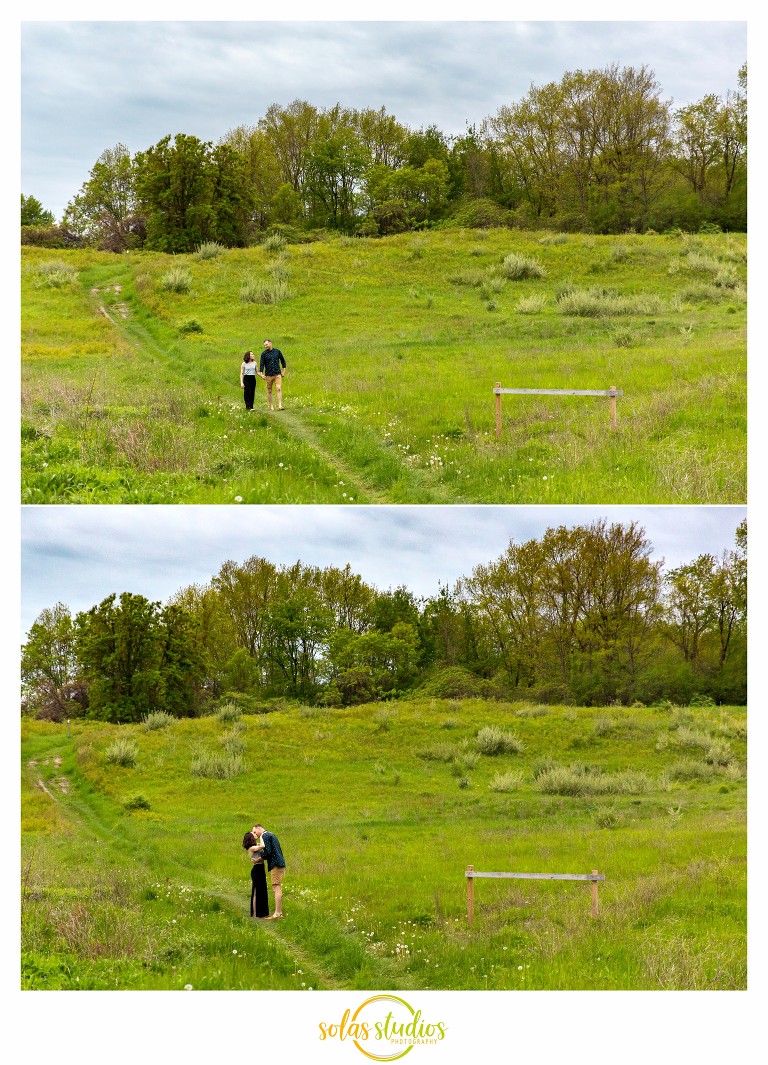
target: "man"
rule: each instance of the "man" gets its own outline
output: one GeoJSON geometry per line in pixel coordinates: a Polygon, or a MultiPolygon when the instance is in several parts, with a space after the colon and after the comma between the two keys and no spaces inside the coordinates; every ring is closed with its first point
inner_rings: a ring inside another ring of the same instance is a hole
{"type": "Polygon", "coordinates": [[[261,824],[255,824],[252,829],[253,835],[264,845],[263,856],[267,863],[267,868],[269,872],[275,901],[275,909],[274,914],[264,919],[277,919],[282,917],[282,884],[285,872],[285,862],[278,838],[275,834],[265,830],[261,824]]]}
{"type": "Polygon", "coordinates": [[[273,384],[276,390],[278,405],[278,410],[283,410],[282,391],[282,378],[285,373],[286,363],[281,351],[273,346],[271,340],[265,340],[263,345],[264,349],[260,357],[259,374],[266,382],[269,410],[274,412],[273,399],[273,384]]]}

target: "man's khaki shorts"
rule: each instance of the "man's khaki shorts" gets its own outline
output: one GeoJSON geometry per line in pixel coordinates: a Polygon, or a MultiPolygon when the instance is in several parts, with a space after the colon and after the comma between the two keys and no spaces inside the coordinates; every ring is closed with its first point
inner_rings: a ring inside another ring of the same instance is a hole
{"type": "Polygon", "coordinates": [[[265,379],[268,391],[271,392],[275,381],[280,381],[282,377],[281,373],[276,375],[266,375],[265,379]]]}
{"type": "Polygon", "coordinates": [[[275,867],[270,870],[270,876],[272,888],[281,886],[285,872],[285,867],[275,867]]]}

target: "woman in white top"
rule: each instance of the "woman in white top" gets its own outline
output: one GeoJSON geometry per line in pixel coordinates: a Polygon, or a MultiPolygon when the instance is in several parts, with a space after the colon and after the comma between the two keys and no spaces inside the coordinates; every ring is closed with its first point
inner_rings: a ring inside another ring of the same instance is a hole
{"type": "Polygon", "coordinates": [[[254,355],[252,351],[247,351],[244,355],[240,370],[240,384],[243,389],[245,406],[247,410],[253,410],[254,402],[257,366],[254,355]]]}

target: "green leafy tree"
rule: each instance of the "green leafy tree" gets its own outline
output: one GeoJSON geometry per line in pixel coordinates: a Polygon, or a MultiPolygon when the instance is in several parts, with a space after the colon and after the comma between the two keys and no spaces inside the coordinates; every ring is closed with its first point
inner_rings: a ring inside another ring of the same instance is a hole
{"type": "Polygon", "coordinates": [[[134,164],[130,153],[124,145],[120,144],[104,151],[91,169],[89,178],[65,210],[63,222],[90,243],[102,249],[118,252],[142,243],[145,233],[143,214],[139,210],[136,197],[134,164]]]}
{"type": "Polygon", "coordinates": [[[79,671],[76,653],[76,632],[69,608],[58,602],[54,608],[43,610],[31,627],[22,649],[21,668],[22,689],[25,708],[56,720],[75,713],[81,713],[87,703],[83,686],[78,683],[79,671]]]}
{"type": "Polygon", "coordinates": [[[193,715],[197,707],[198,687],[204,675],[204,658],[200,651],[197,624],[181,606],[173,604],[166,608],[141,596],[125,592],[118,598],[113,594],[88,611],[79,613],[75,619],[77,655],[82,673],[88,684],[89,714],[99,719],[117,722],[136,722],[148,713],[160,710],[179,716],[193,715]]]}
{"type": "Polygon", "coordinates": [[[42,203],[33,196],[26,196],[21,193],[21,226],[26,226],[41,227],[53,225],[55,221],[53,213],[51,211],[44,209],[42,203]]]}
{"type": "Polygon", "coordinates": [[[242,155],[229,145],[223,144],[216,147],[193,136],[178,133],[173,139],[168,135],[145,152],[138,153],[135,159],[137,197],[146,215],[147,248],[171,253],[190,252],[206,241],[215,241],[230,246],[243,245],[253,204],[253,195],[247,180],[247,165],[242,155]]]}

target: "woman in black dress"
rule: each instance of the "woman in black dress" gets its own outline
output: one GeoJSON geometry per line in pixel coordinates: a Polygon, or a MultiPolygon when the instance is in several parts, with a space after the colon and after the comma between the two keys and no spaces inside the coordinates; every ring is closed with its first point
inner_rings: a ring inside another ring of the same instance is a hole
{"type": "Polygon", "coordinates": [[[243,838],[243,848],[247,851],[252,863],[251,874],[252,886],[250,904],[250,918],[264,918],[269,916],[269,899],[263,855],[264,846],[249,830],[243,838]]]}

